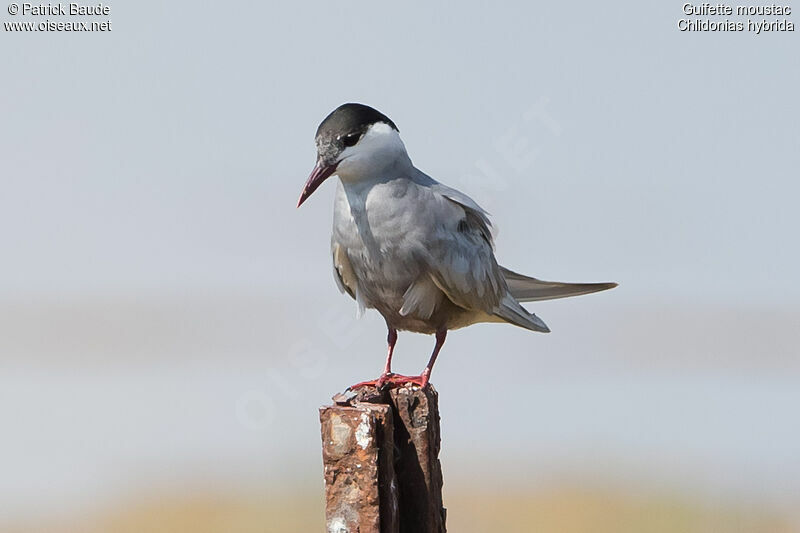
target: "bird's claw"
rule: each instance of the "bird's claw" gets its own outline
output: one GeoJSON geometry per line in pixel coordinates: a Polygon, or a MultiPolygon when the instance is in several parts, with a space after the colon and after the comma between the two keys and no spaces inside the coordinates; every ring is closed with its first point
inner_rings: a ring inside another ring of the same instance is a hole
{"type": "Polygon", "coordinates": [[[353,390],[357,388],[369,386],[375,387],[379,390],[383,390],[387,388],[394,388],[409,384],[416,385],[422,388],[428,387],[429,377],[426,373],[416,376],[409,376],[392,373],[384,373],[378,379],[361,382],[348,387],[348,390],[353,390]]]}

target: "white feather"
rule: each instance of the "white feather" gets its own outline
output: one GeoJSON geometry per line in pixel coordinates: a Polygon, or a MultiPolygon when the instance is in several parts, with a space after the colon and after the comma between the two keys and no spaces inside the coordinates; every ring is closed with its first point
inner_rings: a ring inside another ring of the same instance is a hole
{"type": "Polygon", "coordinates": [[[398,313],[403,316],[407,316],[412,315],[418,318],[426,320],[430,318],[437,306],[441,301],[443,294],[433,282],[429,276],[423,275],[413,283],[409,287],[404,294],[403,299],[404,304],[398,313]]]}
{"type": "Polygon", "coordinates": [[[343,182],[353,182],[383,176],[388,169],[410,161],[405,146],[396,130],[384,123],[375,123],[369,127],[357,144],[342,151],[340,155],[336,173],[343,182]]]}

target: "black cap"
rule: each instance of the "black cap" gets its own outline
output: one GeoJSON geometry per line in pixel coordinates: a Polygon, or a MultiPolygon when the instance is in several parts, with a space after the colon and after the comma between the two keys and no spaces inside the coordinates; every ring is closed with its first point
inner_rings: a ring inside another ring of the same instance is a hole
{"type": "Polygon", "coordinates": [[[363,104],[355,103],[345,103],[334,110],[321,122],[316,133],[316,137],[324,137],[332,140],[347,134],[365,132],[369,126],[375,123],[380,122],[386,123],[395,130],[399,131],[396,125],[385,115],[373,108],[363,104]]]}

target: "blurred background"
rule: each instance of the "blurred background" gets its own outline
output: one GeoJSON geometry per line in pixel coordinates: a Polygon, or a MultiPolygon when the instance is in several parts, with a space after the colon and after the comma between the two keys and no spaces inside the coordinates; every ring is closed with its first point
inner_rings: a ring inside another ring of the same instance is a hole
{"type": "MultiPolygon", "coordinates": [[[[798,164],[800,160],[800,63],[796,33],[679,32],[682,2],[628,2],[404,4],[241,2],[210,7],[191,2],[112,2],[110,32],[1,32],[0,155],[0,530],[11,532],[189,531],[202,532],[322,531],[323,499],[317,408],[350,383],[377,376],[384,360],[385,328],[374,311],[357,322],[354,303],[335,289],[328,250],[334,183],[324,185],[300,211],[295,203],[315,158],[313,138],[318,122],[343,101],[365,102],[394,119],[418,168],[469,194],[494,215],[499,260],[507,267],[546,279],[620,282],[613,292],[529,306],[554,330],[542,336],[509,326],[479,325],[451,334],[432,379],[441,397],[445,502],[451,531],[636,532],[800,532],[800,360],[798,164]]],[[[407,333],[400,336],[395,362],[398,372],[417,373],[427,361],[433,338],[407,333]]],[[[2,21],[73,19],[7,15],[2,21]]]]}

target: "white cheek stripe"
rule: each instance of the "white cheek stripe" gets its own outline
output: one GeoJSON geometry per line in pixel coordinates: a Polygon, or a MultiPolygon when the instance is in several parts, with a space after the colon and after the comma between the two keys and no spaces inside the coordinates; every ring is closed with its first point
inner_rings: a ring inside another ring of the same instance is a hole
{"type": "Polygon", "coordinates": [[[378,135],[397,133],[391,126],[386,123],[382,122],[377,123],[373,124],[368,128],[366,136],[370,135],[370,133],[378,135]]]}
{"type": "Polygon", "coordinates": [[[348,160],[352,163],[369,159],[375,159],[374,163],[378,163],[382,160],[391,159],[398,157],[407,157],[406,149],[397,131],[387,124],[383,123],[377,123],[370,126],[367,131],[357,144],[342,151],[340,155],[340,161],[348,160]]]}

